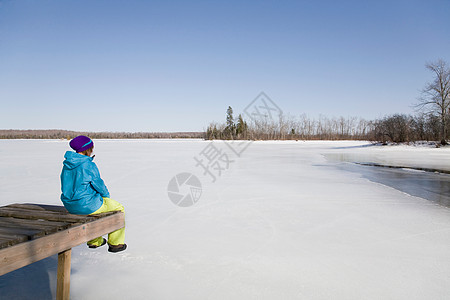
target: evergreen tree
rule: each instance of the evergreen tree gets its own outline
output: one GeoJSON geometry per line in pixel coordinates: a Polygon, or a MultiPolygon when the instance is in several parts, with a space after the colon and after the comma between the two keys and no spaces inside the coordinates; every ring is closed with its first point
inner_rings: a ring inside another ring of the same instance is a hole
{"type": "Polygon", "coordinates": [[[226,125],[227,125],[225,129],[227,138],[229,138],[233,139],[236,135],[235,124],[234,125],[233,111],[231,106],[229,106],[227,110],[226,125]]]}
{"type": "Polygon", "coordinates": [[[246,122],[243,119],[242,115],[240,114],[239,114],[237,123],[236,128],[236,135],[238,138],[243,137],[245,138],[246,136],[247,131],[248,127],[246,122]]]}

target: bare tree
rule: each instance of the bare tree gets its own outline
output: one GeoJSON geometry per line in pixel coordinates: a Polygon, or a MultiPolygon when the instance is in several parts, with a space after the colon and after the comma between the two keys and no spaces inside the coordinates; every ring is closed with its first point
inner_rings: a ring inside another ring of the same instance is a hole
{"type": "Polygon", "coordinates": [[[436,62],[426,64],[426,68],[432,72],[434,77],[433,81],[429,82],[422,91],[422,95],[416,107],[420,109],[427,109],[427,112],[439,116],[441,123],[441,143],[446,145],[447,129],[447,120],[449,112],[450,98],[450,69],[446,62],[440,59],[436,62]]]}

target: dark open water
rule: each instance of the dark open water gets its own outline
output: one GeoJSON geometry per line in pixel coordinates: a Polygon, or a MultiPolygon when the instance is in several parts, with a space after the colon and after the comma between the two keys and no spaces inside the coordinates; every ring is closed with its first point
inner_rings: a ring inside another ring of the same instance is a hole
{"type": "Polygon", "coordinates": [[[368,180],[386,185],[411,195],[423,198],[450,208],[450,174],[440,173],[433,170],[427,170],[427,171],[408,168],[394,168],[368,163],[364,161],[359,161],[358,157],[354,157],[347,155],[345,157],[338,155],[325,155],[328,160],[342,162],[337,165],[337,168],[344,170],[358,173],[368,180]]]}

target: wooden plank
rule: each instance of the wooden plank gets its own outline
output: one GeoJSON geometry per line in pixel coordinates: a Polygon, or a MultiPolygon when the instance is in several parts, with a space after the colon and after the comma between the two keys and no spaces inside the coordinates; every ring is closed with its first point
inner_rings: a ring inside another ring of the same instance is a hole
{"type": "Polygon", "coordinates": [[[36,238],[62,230],[69,228],[71,226],[75,226],[81,224],[79,223],[56,222],[41,220],[33,220],[10,218],[0,217],[0,230],[5,234],[7,229],[15,228],[19,229],[26,230],[25,232],[21,231],[16,231],[8,230],[8,235],[15,234],[22,234],[26,236],[26,239],[23,238],[17,239],[17,235],[14,239],[14,236],[11,237],[12,241],[4,242],[0,242],[0,249],[28,240],[36,238]],[[31,230],[31,232],[27,231],[31,230]]]}
{"type": "Polygon", "coordinates": [[[5,218],[1,218],[0,216],[0,228],[21,228],[34,229],[44,231],[56,231],[69,228],[73,223],[66,223],[60,222],[59,221],[60,225],[52,225],[48,224],[47,225],[45,221],[37,221],[31,220],[31,221],[31,222],[22,222],[25,221],[30,221],[25,219],[5,218]],[[3,220],[5,219],[12,219],[10,220],[3,220]]]}
{"type": "Polygon", "coordinates": [[[0,249],[15,245],[16,244],[27,241],[29,240],[28,236],[24,235],[10,235],[0,234],[0,249]]]}
{"type": "Polygon", "coordinates": [[[0,239],[0,243],[1,249],[9,247],[16,245],[20,243],[22,243],[27,240],[26,237],[22,239],[16,238],[18,239],[4,241],[0,239]]]}
{"type": "Polygon", "coordinates": [[[2,206],[4,207],[0,207],[0,211],[13,212],[20,212],[24,214],[32,215],[34,214],[38,216],[66,216],[70,217],[71,216],[75,216],[78,218],[89,218],[89,216],[81,215],[76,215],[65,212],[48,211],[44,210],[38,210],[25,208],[2,206]]]}
{"type": "Polygon", "coordinates": [[[34,220],[18,219],[13,218],[10,220],[4,220],[9,218],[0,218],[0,228],[5,227],[12,227],[27,228],[39,230],[52,231],[64,230],[76,224],[77,225],[81,223],[73,223],[55,222],[51,222],[41,221],[34,220]]]}
{"type": "Polygon", "coordinates": [[[55,212],[31,210],[16,208],[0,207],[0,217],[11,217],[25,219],[30,219],[35,220],[40,219],[52,221],[56,221],[79,222],[85,222],[96,219],[95,217],[89,216],[84,216],[69,214],[63,214],[55,212]]]}
{"type": "Polygon", "coordinates": [[[0,226],[0,230],[5,231],[11,231],[24,232],[19,234],[33,235],[37,232],[56,231],[57,231],[57,229],[49,228],[41,228],[43,227],[38,228],[34,227],[22,226],[15,224],[7,224],[4,226],[0,226]]]}
{"type": "Polygon", "coordinates": [[[45,220],[38,219],[38,220],[23,219],[19,219],[10,217],[0,217],[0,226],[5,223],[12,224],[37,225],[50,226],[57,227],[61,227],[69,225],[74,223],[68,222],[61,222],[45,220]]]}
{"type": "MultiPolygon", "coordinates": [[[[0,228],[0,234],[7,235],[25,235],[31,237],[29,238],[38,237],[39,235],[42,231],[41,230],[22,228],[0,228]]],[[[44,233],[41,235],[45,235],[45,231],[44,233]]]]}
{"type": "Polygon", "coordinates": [[[4,236],[0,235],[0,248],[2,245],[6,245],[3,247],[10,246],[10,242],[14,241],[14,239],[10,236],[4,236]]]}
{"type": "MultiPolygon", "coordinates": [[[[17,235],[25,235],[28,237],[27,240],[31,240],[34,239],[50,234],[54,233],[58,231],[58,227],[52,227],[54,228],[49,227],[45,228],[36,228],[20,226],[16,224],[12,224],[8,226],[0,226],[0,233],[5,235],[7,234],[12,236],[17,235]]],[[[0,249],[4,248],[6,246],[11,246],[9,245],[0,245],[0,249]]]]}
{"type": "Polygon", "coordinates": [[[34,210],[46,211],[50,211],[62,213],[68,213],[64,206],[49,205],[39,204],[35,204],[27,203],[25,204],[12,204],[5,206],[7,207],[14,208],[18,208],[34,210]]]}
{"type": "Polygon", "coordinates": [[[16,234],[12,234],[0,233],[0,238],[3,239],[14,239],[20,237],[20,238],[25,237],[28,239],[28,236],[26,235],[16,234]]]}
{"type": "Polygon", "coordinates": [[[0,250],[17,244],[23,242],[29,241],[31,237],[25,234],[14,233],[10,232],[0,231],[0,250]]]}
{"type": "Polygon", "coordinates": [[[56,300],[70,300],[70,282],[71,260],[71,249],[58,253],[57,281],[56,300]]]}
{"type": "Polygon", "coordinates": [[[22,243],[6,248],[0,250],[0,275],[7,273],[60,252],[64,251],[98,237],[124,227],[125,215],[119,211],[111,215],[101,218],[85,224],[80,225],[42,237],[37,239],[22,243]]]}

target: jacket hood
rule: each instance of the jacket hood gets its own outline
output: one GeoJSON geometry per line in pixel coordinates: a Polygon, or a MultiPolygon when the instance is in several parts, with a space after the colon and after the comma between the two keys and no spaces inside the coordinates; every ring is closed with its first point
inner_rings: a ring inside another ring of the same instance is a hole
{"type": "Polygon", "coordinates": [[[77,167],[83,163],[87,161],[91,161],[94,159],[93,158],[88,156],[71,151],[67,151],[64,156],[65,158],[64,162],[62,163],[69,169],[73,169],[77,167]]]}

